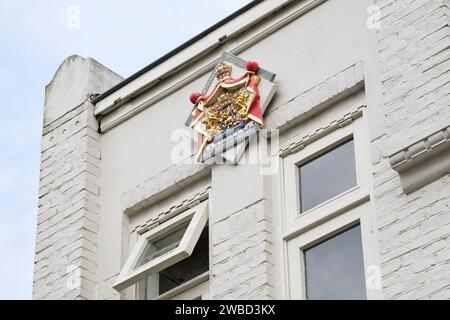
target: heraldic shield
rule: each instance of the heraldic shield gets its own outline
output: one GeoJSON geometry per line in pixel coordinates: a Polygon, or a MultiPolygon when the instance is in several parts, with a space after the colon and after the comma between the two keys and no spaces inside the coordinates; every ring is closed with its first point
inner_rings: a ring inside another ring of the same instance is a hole
{"type": "Polygon", "coordinates": [[[190,101],[195,105],[186,123],[199,134],[199,143],[196,160],[203,162],[217,155],[221,155],[230,162],[236,162],[244,150],[249,137],[265,126],[264,117],[264,111],[275,93],[276,85],[272,82],[275,75],[260,68],[258,63],[254,61],[246,61],[225,52],[219,61],[202,93],[196,92],[190,95],[190,101]],[[232,159],[225,158],[224,152],[235,147],[232,159]]]}

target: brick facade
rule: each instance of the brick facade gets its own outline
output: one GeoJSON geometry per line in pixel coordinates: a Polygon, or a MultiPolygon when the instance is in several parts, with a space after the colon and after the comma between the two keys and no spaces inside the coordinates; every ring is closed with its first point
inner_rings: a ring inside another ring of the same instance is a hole
{"type": "MultiPolygon", "coordinates": [[[[393,152],[422,138],[433,131],[437,131],[450,121],[449,96],[450,47],[449,2],[444,0],[432,1],[428,0],[420,1],[400,0],[398,1],[374,1],[381,9],[381,28],[379,32],[379,56],[382,75],[383,105],[383,136],[373,141],[388,153],[393,152]]],[[[446,175],[439,179],[408,195],[403,192],[398,174],[391,167],[385,156],[373,158],[377,216],[379,232],[383,290],[385,299],[448,299],[450,295],[450,175],[446,175]]]]}
{"type": "Polygon", "coordinates": [[[34,284],[33,289],[33,299],[93,299],[96,295],[97,237],[100,205],[99,201],[101,164],[100,136],[97,132],[98,124],[93,115],[93,107],[90,101],[90,94],[110,86],[118,77],[92,60],[74,56],[67,59],[61,66],[52,83],[47,87],[46,102],[46,115],[44,120],[40,177],[34,284]],[[52,95],[59,95],[51,89],[63,86],[70,98],[66,106],[52,105],[52,95]],[[82,77],[75,73],[83,69],[82,77]],[[60,115],[60,109],[66,110],[64,114],[60,115]],[[82,88],[77,92],[78,87],[82,88]]]}
{"type": "MultiPolygon", "coordinates": [[[[43,134],[34,284],[34,299],[127,299],[137,297],[132,288],[118,293],[112,286],[142,230],[153,228],[177,215],[196,195],[209,202],[210,255],[209,296],[213,299],[275,299],[289,297],[285,285],[284,245],[291,239],[280,231],[283,209],[277,190],[278,178],[262,176],[258,167],[199,164],[170,163],[170,134],[184,122],[184,115],[178,116],[183,105],[192,91],[202,85],[222,49],[256,59],[265,57],[268,68],[275,66],[280,88],[265,116],[267,127],[280,130],[280,148],[277,160],[299,151],[356,121],[368,123],[367,143],[372,152],[367,157],[371,212],[374,223],[381,274],[382,299],[450,299],[450,173],[446,170],[439,178],[404,192],[400,175],[392,164],[392,154],[400,158],[412,147],[424,145],[424,151],[414,153],[419,157],[427,153],[431,135],[441,129],[444,140],[450,141],[444,129],[450,122],[449,90],[450,44],[450,3],[446,0],[379,0],[354,3],[363,18],[367,18],[361,8],[374,4],[381,10],[380,29],[373,33],[373,42],[354,56],[348,57],[363,41],[355,36],[354,49],[332,48],[341,54],[324,61],[330,68],[323,71],[317,66],[319,77],[301,75],[297,68],[309,66],[299,59],[286,66],[257,46],[263,43],[271,48],[273,43],[292,45],[292,32],[298,32],[310,45],[298,51],[299,55],[307,51],[312,59],[328,50],[316,47],[317,39],[306,39],[300,26],[291,27],[300,21],[314,25],[305,13],[329,23],[327,14],[336,13],[337,0],[308,0],[281,7],[282,1],[264,2],[258,6],[272,10],[277,2],[281,5],[264,23],[235,34],[228,45],[228,38],[200,54],[180,65],[169,60],[160,70],[169,70],[152,81],[155,74],[143,75],[112,95],[104,106],[91,104],[91,95],[104,92],[120,81],[120,77],[91,59],[71,57],[64,62],[47,88],[43,134]],[[254,43],[245,38],[247,32],[260,32],[254,43]],[[99,135],[99,117],[106,123],[99,135]],[[306,9],[300,7],[304,2],[309,4],[306,9]],[[281,29],[278,35],[271,27],[281,29]],[[130,100],[122,99],[132,92],[130,100]]],[[[431,157],[412,169],[424,170],[431,157]]],[[[343,38],[336,27],[342,43],[353,36],[347,32],[343,38]]],[[[259,11],[250,24],[263,14],[259,11]]]]}

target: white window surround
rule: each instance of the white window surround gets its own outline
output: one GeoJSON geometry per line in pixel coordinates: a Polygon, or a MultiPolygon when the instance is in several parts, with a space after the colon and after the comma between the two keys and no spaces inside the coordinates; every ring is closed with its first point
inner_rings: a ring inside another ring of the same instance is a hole
{"type": "Polygon", "coordinates": [[[370,266],[378,266],[378,260],[377,251],[374,245],[376,242],[375,236],[371,229],[370,221],[366,217],[370,213],[370,203],[366,203],[356,207],[351,210],[323,223],[316,227],[287,242],[287,248],[289,260],[289,298],[300,300],[306,299],[306,288],[304,260],[304,250],[329,238],[358,224],[361,226],[361,232],[363,252],[364,266],[366,277],[366,289],[367,299],[371,300],[380,298],[380,288],[375,287],[371,287],[370,277],[373,271],[370,266]]]}
{"type": "MultiPolygon", "coordinates": [[[[142,300],[148,299],[153,300],[192,300],[198,297],[201,297],[203,301],[209,299],[209,282],[210,272],[208,271],[182,284],[175,288],[160,295],[154,293],[153,299],[151,296],[152,294],[148,292],[148,288],[145,287],[149,285],[145,280],[141,281],[137,284],[137,288],[136,295],[137,299],[142,300]]],[[[154,283],[157,279],[156,274],[149,277],[155,277],[155,279],[151,279],[154,283]]]]}
{"type": "Polygon", "coordinates": [[[196,277],[187,283],[186,282],[186,286],[181,285],[180,288],[176,288],[154,299],[156,300],[192,300],[196,299],[200,297],[202,301],[203,300],[209,300],[209,272],[196,277]]]}
{"type": "Polygon", "coordinates": [[[198,240],[208,220],[208,201],[204,201],[196,206],[183,212],[162,224],[142,234],[130,254],[115,282],[113,288],[119,291],[127,288],[137,283],[152,274],[160,271],[190,256],[191,255],[198,240]],[[148,262],[141,266],[137,267],[136,266],[147,245],[148,242],[168,232],[190,220],[190,222],[178,246],[170,251],[148,262]]]}
{"type": "Polygon", "coordinates": [[[370,173],[368,169],[370,164],[370,148],[368,143],[369,139],[366,132],[365,123],[362,118],[358,118],[349,125],[332,132],[302,149],[296,153],[291,154],[283,159],[283,181],[285,212],[283,222],[283,238],[287,240],[342,212],[369,200],[370,196],[370,173]],[[322,203],[307,211],[300,213],[299,180],[299,166],[341,144],[353,137],[354,143],[357,185],[350,189],[322,203]]]}
{"type": "MultiPolygon", "coordinates": [[[[360,224],[362,236],[364,265],[367,279],[369,266],[379,266],[378,245],[373,223],[373,205],[370,201],[372,192],[371,181],[371,165],[369,137],[366,117],[362,116],[353,120],[345,126],[332,131],[293,153],[287,154],[281,161],[282,168],[281,179],[283,216],[281,220],[281,227],[285,267],[283,268],[285,281],[284,290],[287,299],[306,299],[303,249],[304,250],[355,225],[360,224]],[[357,181],[356,186],[300,214],[299,175],[299,166],[351,139],[354,141],[356,175],[357,181]]],[[[381,299],[381,289],[367,287],[367,299],[381,299]]]]}

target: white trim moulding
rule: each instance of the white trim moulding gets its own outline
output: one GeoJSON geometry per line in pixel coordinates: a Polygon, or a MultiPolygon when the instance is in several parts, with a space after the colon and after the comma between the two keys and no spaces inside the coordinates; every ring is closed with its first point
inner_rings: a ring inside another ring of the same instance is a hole
{"type": "Polygon", "coordinates": [[[440,178],[446,174],[450,174],[450,125],[440,130],[389,156],[389,161],[393,169],[399,173],[403,190],[408,194],[440,178]]]}
{"type": "Polygon", "coordinates": [[[257,42],[275,32],[299,17],[323,3],[327,0],[309,0],[305,2],[297,0],[290,0],[266,12],[242,27],[232,32],[225,37],[218,40],[208,47],[201,51],[194,53],[187,59],[176,65],[169,70],[162,74],[154,77],[145,84],[134,90],[130,89],[131,92],[122,97],[116,97],[111,104],[104,105],[108,99],[100,102],[95,106],[94,111],[96,117],[102,116],[101,131],[105,132],[149,107],[180,88],[207,73],[212,71],[218,59],[210,59],[200,68],[193,72],[186,74],[182,79],[171,84],[166,88],[161,91],[156,93],[149,99],[118,114],[113,114],[118,108],[162,83],[175,74],[181,75],[184,70],[193,65],[217,49],[222,47],[225,51],[237,55],[257,42]],[[280,14],[292,5],[297,5],[301,6],[293,12],[288,12],[283,16],[274,21],[267,28],[263,25],[267,20],[280,14]],[[244,39],[233,47],[226,47],[225,44],[231,43],[239,37],[253,30],[259,29],[262,24],[262,30],[257,30],[257,35],[249,35],[249,39],[244,39]]]}
{"type": "Polygon", "coordinates": [[[350,124],[355,120],[363,116],[363,111],[366,107],[364,104],[352,112],[345,115],[341,118],[332,122],[328,125],[324,127],[320,128],[310,135],[305,136],[301,139],[297,141],[291,142],[287,147],[280,149],[280,157],[283,158],[289,155],[297,152],[301,149],[303,149],[306,145],[310,144],[324,136],[340,128],[342,128],[350,124]]]}

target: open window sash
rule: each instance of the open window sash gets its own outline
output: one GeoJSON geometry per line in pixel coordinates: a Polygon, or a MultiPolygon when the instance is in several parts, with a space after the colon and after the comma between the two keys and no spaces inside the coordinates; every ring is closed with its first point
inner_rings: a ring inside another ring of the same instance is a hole
{"type": "Polygon", "coordinates": [[[204,201],[193,208],[189,209],[157,227],[142,234],[133,249],[130,255],[117,278],[113,286],[116,290],[120,291],[155,273],[167,268],[191,255],[208,220],[208,201],[204,201]],[[146,262],[141,265],[142,261],[148,250],[148,246],[155,240],[163,236],[167,235],[183,226],[183,224],[188,224],[187,228],[178,244],[173,248],[146,262]]]}

